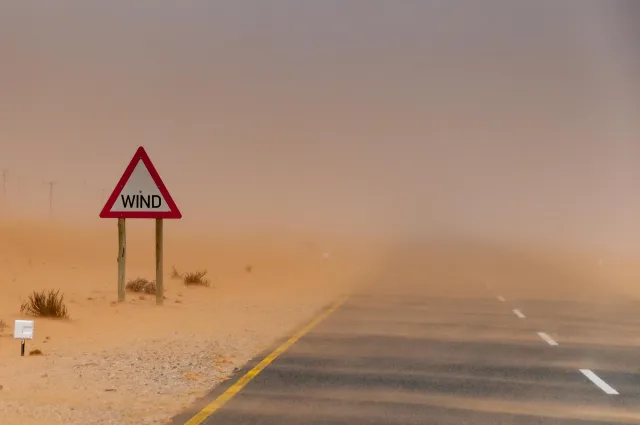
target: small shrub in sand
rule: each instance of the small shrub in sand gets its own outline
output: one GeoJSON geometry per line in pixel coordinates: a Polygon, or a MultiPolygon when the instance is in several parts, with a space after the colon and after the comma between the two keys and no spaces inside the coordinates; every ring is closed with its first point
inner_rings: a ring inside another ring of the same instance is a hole
{"type": "Polygon", "coordinates": [[[173,279],[183,279],[183,275],[177,270],[175,266],[172,266],[172,270],[170,274],[170,277],[173,279]]]}
{"type": "Polygon", "coordinates": [[[38,356],[43,355],[43,352],[39,349],[33,349],[35,350],[31,350],[29,353],[30,356],[38,356]]]}
{"type": "Polygon", "coordinates": [[[3,320],[0,320],[0,333],[3,333],[7,327],[6,321],[5,323],[3,320]]]}
{"type": "Polygon", "coordinates": [[[59,293],[59,290],[51,290],[47,292],[44,290],[39,292],[35,291],[27,298],[29,299],[22,304],[20,310],[23,313],[35,316],[57,318],[68,318],[68,313],[67,308],[64,302],[64,295],[59,293]]]}
{"type": "Polygon", "coordinates": [[[131,280],[125,285],[125,289],[130,292],[138,293],[155,294],[156,292],[156,285],[155,281],[150,281],[146,279],[142,278],[137,278],[132,280],[131,280]]]}
{"type": "Polygon", "coordinates": [[[208,287],[210,284],[209,280],[204,278],[208,271],[204,270],[205,271],[201,271],[191,272],[185,273],[183,280],[185,285],[190,286],[201,286],[208,287]]]}
{"type": "Polygon", "coordinates": [[[144,293],[152,295],[156,294],[157,290],[155,281],[150,281],[143,289],[143,291],[144,293]]]}

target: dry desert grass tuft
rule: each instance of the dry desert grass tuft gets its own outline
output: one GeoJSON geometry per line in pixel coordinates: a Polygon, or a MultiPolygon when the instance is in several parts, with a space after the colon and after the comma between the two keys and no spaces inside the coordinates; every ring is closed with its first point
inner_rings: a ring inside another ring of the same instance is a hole
{"type": "Polygon", "coordinates": [[[64,301],[64,295],[60,294],[59,290],[50,290],[47,292],[44,290],[40,291],[33,291],[26,301],[22,303],[20,310],[23,313],[38,317],[61,318],[68,318],[68,311],[64,301]]]}
{"type": "Polygon", "coordinates": [[[177,270],[175,266],[172,266],[172,270],[170,274],[170,277],[173,279],[183,279],[183,275],[177,270]]]}
{"type": "Polygon", "coordinates": [[[185,274],[183,280],[185,285],[190,286],[197,286],[210,287],[210,281],[204,278],[208,271],[204,270],[203,271],[189,272],[185,274]]]}
{"type": "Polygon", "coordinates": [[[144,278],[137,278],[132,280],[131,280],[125,285],[125,289],[130,292],[137,293],[156,294],[156,285],[155,281],[150,281],[144,278]]]}

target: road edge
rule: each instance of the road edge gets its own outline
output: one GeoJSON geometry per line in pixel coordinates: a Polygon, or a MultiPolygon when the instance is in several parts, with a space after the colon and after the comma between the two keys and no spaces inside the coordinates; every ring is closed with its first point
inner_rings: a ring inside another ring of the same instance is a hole
{"type": "Polygon", "coordinates": [[[229,401],[276,359],[302,338],[346,303],[350,295],[343,295],[333,302],[320,309],[309,321],[292,334],[279,340],[271,348],[248,362],[239,370],[235,372],[225,381],[217,385],[206,395],[198,400],[190,407],[177,415],[173,416],[169,424],[174,425],[200,425],[229,401]]]}

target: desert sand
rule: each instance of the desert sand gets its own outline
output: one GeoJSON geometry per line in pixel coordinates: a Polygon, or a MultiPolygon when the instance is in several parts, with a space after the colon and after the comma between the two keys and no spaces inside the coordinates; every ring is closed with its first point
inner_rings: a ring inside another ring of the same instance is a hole
{"type": "MultiPolygon", "coordinates": [[[[55,424],[118,424],[163,423],[245,363],[300,326],[328,303],[367,280],[377,254],[371,249],[341,240],[323,240],[312,235],[287,235],[275,232],[209,235],[183,232],[176,221],[165,224],[165,305],[155,306],[155,296],[128,293],[125,303],[117,303],[116,264],[117,238],[114,220],[99,228],[82,228],[45,222],[4,222],[0,229],[0,319],[9,324],[0,337],[0,415],[3,425],[55,424]],[[20,304],[32,290],[59,289],[64,295],[70,316],[69,320],[35,319],[35,339],[27,343],[27,356],[19,357],[20,345],[12,336],[14,319],[29,318],[20,313],[20,304]],[[211,287],[186,287],[181,280],[169,277],[173,265],[180,271],[208,270],[211,287]],[[34,348],[43,351],[41,356],[28,356],[34,348]]],[[[155,279],[153,221],[128,221],[127,261],[127,280],[139,277],[155,279]]]]}
{"type": "MultiPolygon", "coordinates": [[[[44,222],[11,222],[0,224],[0,319],[9,325],[0,336],[0,413],[3,425],[57,424],[162,424],[246,363],[313,317],[317,311],[340,296],[366,288],[408,292],[427,285],[439,296],[485,297],[502,290],[522,298],[575,299],[636,298],[640,293],[634,286],[639,269],[633,261],[617,257],[599,257],[593,253],[562,249],[525,249],[434,238],[430,243],[393,244],[277,232],[210,234],[184,231],[176,221],[165,225],[165,276],[166,298],[164,306],[155,306],[155,296],[128,293],[125,303],[117,303],[116,272],[117,235],[114,221],[106,221],[103,227],[83,227],[44,222]],[[28,317],[20,313],[20,304],[33,290],[59,289],[64,295],[70,316],[68,320],[35,319],[35,339],[27,343],[27,352],[39,348],[43,355],[19,357],[20,344],[12,338],[13,320],[28,317]],[[170,277],[173,265],[181,272],[207,269],[211,287],[186,287],[182,281],[170,277]]],[[[127,280],[139,277],[155,279],[153,227],[152,221],[128,221],[127,280]]]]}

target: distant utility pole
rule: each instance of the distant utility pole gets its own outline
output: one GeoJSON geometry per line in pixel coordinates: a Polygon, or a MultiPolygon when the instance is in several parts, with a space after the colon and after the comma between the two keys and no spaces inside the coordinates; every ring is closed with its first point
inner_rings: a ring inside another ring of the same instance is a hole
{"type": "Polygon", "coordinates": [[[2,173],[2,210],[5,211],[8,209],[7,200],[7,178],[8,170],[3,168],[2,173]]]}
{"type": "Polygon", "coordinates": [[[2,172],[2,187],[3,203],[6,201],[7,177],[8,170],[7,169],[3,169],[2,172]]]}
{"type": "Polygon", "coordinates": [[[52,181],[48,181],[44,183],[49,185],[49,215],[50,221],[53,217],[53,189],[54,185],[58,182],[52,181]]]}

